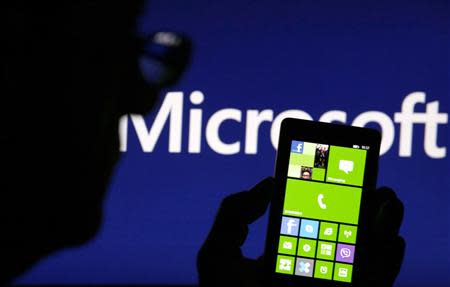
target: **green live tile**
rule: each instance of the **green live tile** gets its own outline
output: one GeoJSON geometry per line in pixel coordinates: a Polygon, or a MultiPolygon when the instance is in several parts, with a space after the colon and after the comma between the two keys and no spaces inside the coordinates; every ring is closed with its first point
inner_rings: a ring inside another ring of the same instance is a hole
{"type": "Polygon", "coordinates": [[[356,243],[357,231],[357,226],[345,225],[341,224],[340,226],[339,233],[338,241],[340,242],[354,244],[356,243]]]}
{"type": "Polygon", "coordinates": [[[274,270],[278,273],[289,274],[293,274],[294,272],[294,263],[295,257],[290,256],[278,255],[277,257],[276,270],[274,270]]]}
{"type": "Polygon", "coordinates": [[[336,281],[346,282],[350,283],[352,280],[352,276],[353,266],[349,264],[336,263],[335,266],[334,270],[334,274],[333,279],[336,281]]]}
{"type": "Polygon", "coordinates": [[[301,180],[289,178],[287,181],[285,197],[283,209],[283,214],[287,215],[291,215],[333,222],[341,222],[345,224],[358,224],[361,197],[362,193],[362,189],[357,187],[344,186],[340,185],[332,185],[321,182],[313,181],[301,180]]]}
{"type": "Polygon", "coordinates": [[[367,150],[349,148],[347,147],[331,146],[330,149],[328,164],[327,169],[327,175],[326,182],[332,182],[341,184],[361,186],[363,185],[363,183],[367,150]]]}
{"type": "Polygon", "coordinates": [[[338,232],[338,224],[334,223],[325,222],[321,222],[320,224],[319,239],[323,240],[336,241],[337,236],[338,232]]]}
{"type": "Polygon", "coordinates": [[[297,243],[297,238],[293,237],[284,236],[280,236],[278,251],[278,253],[291,255],[295,255],[296,251],[297,243]]]}
{"type": "Polygon", "coordinates": [[[333,262],[318,260],[316,260],[315,270],[314,275],[315,278],[325,279],[328,280],[332,280],[333,274],[333,262]]]}
{"type": "Polygon", "coordinates": [[[335,256],[336,248],[336,244],[331,242],[321,241],[318,242],[317,251],[317,255],[316,257],[320,259],[331,260],[331,261],[334,260],[335,256]]]}
{"type": "Polygon", "coordinates": [[[312,173],[312,179],[315,180],[320,181],[324,181],[325,177],[325,169],[321,168],[313,168],[312,173]]]}
{"type": "Polygon", "coordinates": [[[303,257],[307,257],[314,258],[315,256],[317,242],[316,240],[301,238],[300,237],[298,245],[299,244],[297,252],[297,255],[303,257]]]}

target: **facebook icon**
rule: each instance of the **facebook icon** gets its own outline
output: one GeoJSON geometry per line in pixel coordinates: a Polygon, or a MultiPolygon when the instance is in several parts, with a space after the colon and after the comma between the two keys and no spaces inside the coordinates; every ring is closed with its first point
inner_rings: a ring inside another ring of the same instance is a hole
{"type": "Polygon", "coordinates": [[[298,236],[299,228],[300,224],[300,220],[296,218],[286,217],[282,217],[282,223],[281,230],[281,234],[287,235],[298,236]]]}
{"type": "Polygon", "coordinates": [[[291,152],[296,153],[302,154],[303,153],[304,143],[303,141],[292,141],[291,148],[291,152]]]}

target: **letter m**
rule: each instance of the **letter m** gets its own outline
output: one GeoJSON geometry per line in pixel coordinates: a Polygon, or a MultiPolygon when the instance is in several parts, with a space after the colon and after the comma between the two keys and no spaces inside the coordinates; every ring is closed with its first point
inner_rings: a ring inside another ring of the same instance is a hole
{"type": "Polygon", "coordinates": [[[134,114],[130,116],[143,151],[149,153],[153,151],[164,126],[170,117],[169,130],[169,145],[168,149],[170,153],[181,153],[182,135],[183,102],[183,92],[171,92],[167,93],[162,105],[149,131],[148,131],[146,123],[143,116],[134,114]]]}

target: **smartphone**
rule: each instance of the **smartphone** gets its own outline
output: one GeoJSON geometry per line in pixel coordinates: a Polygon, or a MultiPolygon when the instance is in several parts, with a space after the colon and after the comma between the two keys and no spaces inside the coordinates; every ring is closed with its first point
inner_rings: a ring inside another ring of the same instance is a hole
{"type": "Polygon", "coordinates": [[[367,232],[366,202],[368,191],[375,189],[381,136],[378,131],[372,129],[286,118],[281,125],[275,171],[276,191],[271,204],[265,250],[266,274],[271,286],[351,286],[357,282],[361,258],[359,250],[364,243],[367,232]]]}

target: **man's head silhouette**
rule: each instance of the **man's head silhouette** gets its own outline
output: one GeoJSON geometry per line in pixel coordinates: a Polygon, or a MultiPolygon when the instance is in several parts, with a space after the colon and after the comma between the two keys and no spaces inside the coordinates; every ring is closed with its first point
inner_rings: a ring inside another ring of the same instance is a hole
{"type": "MultiPolygon", "coordinates": [[[[141,74],[138,63],[140,43],[134,33],[136,20],[141,2],[87,1],[51,2],[31,1],[10,1],[2,5],[2,17],[7,23],[3,26],[4,50],[1,54],[1,84],[2,94],[0,147],[3,152],[1,163],[0,220],[1,235],[0,244],[0,285],[11,280],[44,256],[58,249],[82,244],[94,236],[98,230],[102,219],[102,203],[113,168],[119,156],[117,127],[120,116],[126,113],[144,113],[151,109],[161,88],[174,82],[182,71],[187,60],[181,66],[172,65],[171,61],[161,58],[155,59],[171,69],[171,73],[165,75],[166,82],[146,82],[141,74]]],[[[176,54],[171,52],[169,58],[176,54]]]]}

